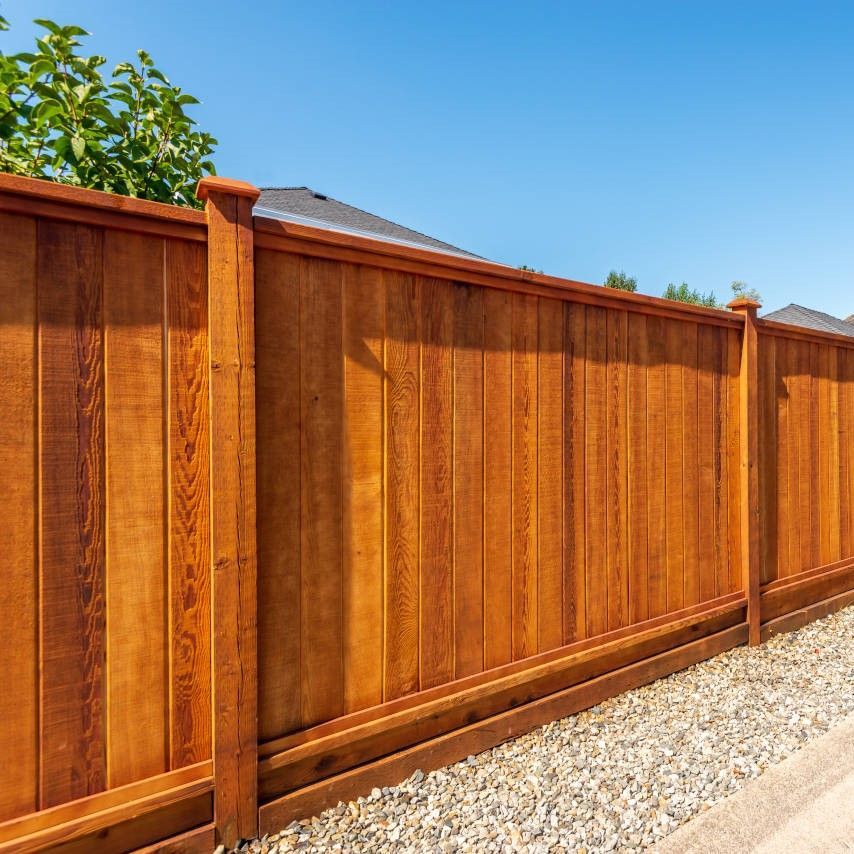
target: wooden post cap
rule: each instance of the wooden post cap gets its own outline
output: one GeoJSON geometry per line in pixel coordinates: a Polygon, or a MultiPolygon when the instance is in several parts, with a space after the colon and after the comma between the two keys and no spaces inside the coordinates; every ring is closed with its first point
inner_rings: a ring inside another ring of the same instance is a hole
{"type": "Polygon", "coordinates": [[[243,181],[217,176],[207,176],[199,180],[196,191],[197,198],[204,200],[208,198],[209,193],[214,192],[245,197],[254,202],[260,195],[260,190],[253,185],[243,181]]]}
{"type": "Polygon", "coordinates": [[[753,299],[746,297],[738,297],[727,304],[727,308],[733,311],[740,311],[744,312],[755,311],[761,308],[761,303],[753,299]]]}

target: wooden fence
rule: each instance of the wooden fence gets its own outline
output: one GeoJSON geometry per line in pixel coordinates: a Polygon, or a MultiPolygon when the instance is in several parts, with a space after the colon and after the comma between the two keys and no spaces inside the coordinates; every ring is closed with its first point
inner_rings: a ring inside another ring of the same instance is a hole
{"type": "Polygon", "coordinates": [[[206,214],[0,175],[0,486],[5,499],[7,578],[0,595],[3,673],[0,742],[7,772],[0,784],[0,851],[209,851],[424,769],[444,764],[742,643],[802,624],[854,600],[854,340],[757,320],[755,303],[726,312],[701,309],[328,230],[251,217],[255,189],[223,178],[203,181],[206,214]]]}

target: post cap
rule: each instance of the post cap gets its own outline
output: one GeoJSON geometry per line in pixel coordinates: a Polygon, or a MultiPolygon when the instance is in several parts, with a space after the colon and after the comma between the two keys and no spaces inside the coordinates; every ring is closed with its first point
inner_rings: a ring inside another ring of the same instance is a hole
{"type": "Polygon", "coordinates": [[[204,200],[208,198],[209,193],[216,192],[249,198],[253,203],[260,195],[260,190],[253,185],[243,181],[217,176],[206,176],[199,180],[196,191],[197,198],[204,200]]]}
{"type": "Polygon", "coordinates": [[[727,304],[727,308],[734,311],[740,310],[745,311],[756,310],[761,308],[761,303],[753,299],[745,297],[740,297],[733,300],[727,304]]]}

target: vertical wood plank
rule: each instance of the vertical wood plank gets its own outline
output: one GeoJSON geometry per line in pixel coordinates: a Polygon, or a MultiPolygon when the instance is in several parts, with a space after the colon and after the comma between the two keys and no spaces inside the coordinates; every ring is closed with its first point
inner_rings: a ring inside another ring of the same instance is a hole
{"type": "Polygon", "coordinates": [[[787,407],[786,412],[786,427],[787,435],[785,440],[788,459],[787,466],[787,479],[788,493],[786,502],[789,555],[785,562],[789,574],[796,574],[800,568],[802,520],[799,514],[800,492],[802,485],[797,419],[798,400],[803,398],[802,385],[798,376],[798,341],[789,341],[786,350],[786,363],[784,369],[787,407]]]}
{"type": "Polygon", "coordinates": [[[729,495],[728,500],[729,562],[729,593],[743,589],[744,578],[743,547],[742,538],[744,531],[742,521],[744,494],[741,472],[742,463],[741,446],[742,436],[740,374],[742,359],[742,344],[737,330],[727,330],[727,365],[728,387],[727,395],[728,471],[729,495]]]}
{"type": "Polygon", "coordinates": [[[166,621],[166,514],[164,504],[165,463],[164,432],[166,394],[163,363],[164,261],[163,240],[111,230],[104,235],[104,341],[107,378],[105,401],[106,430],[107,658],[108,786],[113,788],[164,772],[168,769],[168,637],[166,621]]]}
{"type": "Polygon", "coordinates": [[[831,461],[832,452],[831,443],[831,405],[830,348],[821,344],[818,349],[818,433],[819,455],[819,511],[820,525],[819,556],[821,565],[828,565],[832,560],[831,538],[832,518],[831,461]]]}
{"type": "Polygon", "coordinates": [[[420,359],[420,280],[407,274],[385,273],[387,334],[385,358],[386,382],[386,534],[384,699],[391,700],[419,689],[419,529],[420,359]]]}
{"type": "Polygon", "coordinates": [[[666,455],[665,444],[666,422],[665,335],[664,320],[650,315],[647,319],[649,363],[647,375],[648,517],[648,586],[649,618],[659,617],[667,613],[666,505],[666,455]]]}
{"type": "Polygon", "coordinates": [[[487,289],[484,293],[484,608],[484,656],[487,669],[512,661],[511,623],[512,619],[512,558],[511,554],[512,506],[512,297],[510,293],[487,289]]]}
{"type": "MultiPolygon", "coordinates": [[[[813,566],[812,557],[811,521],[815,514],[813,504],[811,466],[811,407],[810,344],[806,342],[797,342],[797,382],[794,400],[797,407],[798,441],[798,468],[799,476],[798,491],[800,516],[798,522],[798,531],[800,539],[800,560],[797,566],[799,570],[805,570],[813,566]]],[[[789,341],[789,347],[795,346],[794,342],[789,341]]]]}
{"type": "Polygon", "coordinates": [[[454,407],[454,607],[455,677],[459,678],[483,671],[484,665],[484,331],[484,290],[475,286],[456,284],[455,289],[455,319],[453,369],[454,407]]]}
{"type": "Polygon", "coordinates": [[[301,668],[303,725],[307,726],[337,717],[344,711],[343,643],[342,465],[343,371],[342,334],[342,264],[322,259],[306,258],[300,293],[301,481],[301,668]]]}
{"type": "Polygon", "coordinates": [[[200,182],[198,194],[207,199],[208,239],[209,324],[211,366],[210,390],[211,476],[216,488],[212,489],[211,514],[213,573],[213,603],[214,815],[218,840],[228,846],[257,833],[257,615],[256,464],[254,301],[254,258],[251,208],[259,192],[249,185],[207,177],[200,182]]]}
{"type": "Polygon", "coordinates": [[[726,330],[716,329],[713,353],[713,359],[715,368],[713,378],[713,408],[714,416],[713,443],[715,455],[714,463],[715,546],[716,596],[725,595],[730,590],[729,557],[729,514],[728,510],[729,496],[729,485],[727,427],[728,385],[727,374],[727,348],[726,343],[728,334],[726,330]]]}
{"type": "Polygon", "coordinates": [[[170,696],[170,765],[174,770],[212,757],[211,682],[210,450],[208,288],[205,248],[182,241],[166,241],[165,260],[169,376],[168,451],[169,480],[170,696]]]}
{"type": "Polygon", "coordinates": [[[757,302],[747,299],[738,299],[729,304],[730,309],[744,316],[739,369],[738,399],[739,429],[740,535],[741,585],[747,595],[747,616],[750,646],[760,644],[760,591],[758,441],[758,363],[757,302]]]}
{"type": "Polygon", "coordinates": [[[693,323],[685,323],[683,327],[683,483],[684,502],[683,507],[684,577],[684,605],[688,607],[700,603],[699,540],[700,519],[699,514],[699,449],[698,426],[698,325],[693,323]]]}
{"type": "MultiPolygon", "coordinates": [[[[300,283],[302,262],[298,255],[258,249],[255,261],[256,297],[256,369],[258,476],[258,593],[259,604],[258,625],[259,740],[271,740],[301,727],[301,626],[300,459],[300,283]]],[[[381,661],[373,663],[381,677],[381,661]]]]}
{"type": "Polygon", "coordinates": [[[512,358],[513,380],[512,396],[513,416],[512,432],[513,560],[512,589],[512,644],[514,661],[536,654],[538,641],[537,530],[537,428],[538,406],[537,381],[537,337],[538,316],[537,297],[514,293],[513,302],[512,358]]]}
{"type": "Polygon", "coordinates": [[[585,475],[586,488],[585,503],[586,523],[586,595],[587,637],[596,636],[607,632],[608,599],[607,580],[607,539],[608,535],[606,490],[607,472],[607,378],[606,374],[607,350],[606,310],[598,307],[587,306],[586,348],[585,449],[586,454],[585,475]]]}
{"type": "Polygon", "coordinates": [[[563,462],[563,429],[564,413],[563,394],[564,322],[562,301],[539,299],[538,391],[537,458],[537,499],[538,521],[537,525],[538,585],[538,651],[544,651],[560,647],[563,642],[563,462]]]}
{"type": "Polygon", "coordinates": [[[822,565],[821,552],[821,527],[824,509],[821,503],[821,451],[820,428],[820,362],[819,358],[820,346],[815,343],[809,343],[809,462],[808,477],[810,484],[810,508],[811,506],[809,537],[810,547],[809,562],[805,569],[815,568],[822,565]]]}
{"type": "Polygon", "coordinates": [[[632,313],[628,319],[628,420],[629,562],[629,621],[632,625],[649,619],[648,578],[648,521],[647,392],[647,371],[649,359],[647,320],[644,315],[632,313]]]}
{"type": "Polygon", "coordinates": [[[586,310],[584,305],[566,303],[564,310],[565,329],[564,394],[565,415],[564,430],[564,492],[565,508],[564,531],[564,644],[586,638],[586,491],[586,384],[586,310]]]}
{"type": "Polygon", "coordinates": [[[680,321],[668,320],[665,324],[665,342],[666,364],[665,372],[666,402],[665,466],[666,470],[666,529],[667,613],[681,609],[684,605],[684,567],[685,557],[684,528],[685,502],[683,472],[683,429],[684,425],[683,380],[684,345],[680,321]]]}
{"type": "Polygon", "coordinates": [[[385,293],[383,276],[377,268],[346,265],[343,269],[343,314],[344,360],[343,462],[344,468],[343,530],[344,708],[350,712],[381,703],[383,696],[382,673],[383,649],[383,437],[384,433],[383,374],[383,354],[385,331],[385,293]]]}
{"type": "Polygon", "coordinates": [[[40,541],[41,565],[41,727],[40,802],[43,809],[104,790],[106,782],[104,655],[105,651],[104,450],[104,384],[102,310],[103,232],[84,226],[41,221],[38,228],[38,269],[39,357],[41,376],[41,488],[40,541]]]}
{"type": "Polygon", "coordinates": [[[759,392],[760,400],[759,429],[760,433],[759,454],[761,497],[761,524],[762,556],[761,581],[766,584],[777,578],[778,567],[777,518],[777,398],[781,391],[778,385],[776,372],[777,338],[763,334],[759,339],[759,392]]]}
{"type": "Polygon", "coordinates": [[[3,365],[0,380],[0,489],[4,498],[5,519],[4,524],[5,578],[0,588],[0,622],[7,627],[0,655],[0,668],[8,685],[0,696],[0,755],[5,758],[4,780],[0,788],[0,822],[38,810],[38,599],[36,520],[38,510],[36,418],[38,370],[36,347],[36,222],[32,218],[0,213],[0,330],[0,361],[3,365]]]}
{"type": "Polygon", "coordinates": [[[627,438],[627,350],[628,318],[624,311],[608,310],[606,319],[607,335],[607,365],[606,372],[607,394],[607,435],[606,507],[607,523],[607,600],[608,604],[607,625],[609,632],[628,625],[628,461],[627,438]]]}
{"type": "Polygon", "coordinates": [[[714,343],[717,337],[717,330],[713,327],[701,325],[698,331],[698,491],[699,529],[698,556],[699,600],[705,602],[714,599],[716,594],[715,541],[715,423],[714,378],[716,369],[714,357],[714,343]]]}
{"type": "Polygon", "coordinates": [[[850,448],[851,430],[851,417],[854,406],[850,393],[851,389],[851,379],[848,368],[848,349],[839,347],[836,352],[838,385],[838,411],[839,423],[838,427],[839,447],[840,534],[840,552],[842,560],[849,557],[852,551],[850,474],[851,460],[850,448]]]}
{"type": "Polygon", "coordinates": [[[789,446],[792,431],[789,424],[789,414],[798,395],[794,383],[794,378],[788,374],[788,367],[791,361],[790,356],[796,346],[795,342],[780,338],[776,343],[778,357],[776,363],[776,383],[782,392],[778,395],[776,407],[777,439],[775,447],[777,476],[776,481],[777,487],[776,502],[778,523],[776,548],[778,557],[778,573],[781,578],[790,575],[792,571],[790,559],[789,542],[792,525],[798,524],[796,519],[790,520],[789,505],[789,479],[791,468],[791,458],[789,446]]]}
{"type": "Polygon", "coordinates": [[[422,281],[422,367],[421,478],[420,623],[420,687],[425,689],[451,681],[454,670],[453,533],[453,376],[452,353],[454,322],[454,287],[446,281],[426,279],[422,281]]]}

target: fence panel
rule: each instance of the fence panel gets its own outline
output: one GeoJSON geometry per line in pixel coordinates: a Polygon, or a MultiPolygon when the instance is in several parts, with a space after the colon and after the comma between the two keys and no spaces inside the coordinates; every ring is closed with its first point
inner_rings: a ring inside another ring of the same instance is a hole
{"type": "MultiPolygon", "coordinates": [[[[0,618],[9,629],[1,650],[7,689],[0,698],[2,753],[7,770],[0,785],[0,843],[26,836],[13,849],[24,850],[67,837],[71,823],[137,798],[148,799],[141,811],[156,812],[161,793],[183,786],[192,788],[179,812],[158,812],[164,836],[210,820],[211,757],[209,555],[206,536],[208,512],[207,274],[203,219],[180,217],[176,223],[165,206],[132,204],[146,230],[126,230],[133,215],[80,204],[102,194],[60,191],[42,182],[4,179],[0,196],[0,347],[5,368],[0,379],[0,489],[6,500],[6,583],[0,596],[0,618]]],[[[156,839],[150,828],[122,836],[123,841],[156,839]]]]}
{"type": "Polygon", "coordinates": [[[775,323],[760,324],[760,434],[759,463],[761,476],[762,620],[778,627],[807,619],[801,609],[847,593],[854,587],[854,521],[852,517],[854,440],[854,341],[775,323]]]}
{"type": "Polygon", "coordinates": [[[312,244],[275,234],[276,223],[256,230],[257,394],[259,497],[259,720],[261,797],[265,800],[515,706],[521,690],[529,700],[581,681],[573,668],[537,686],[529,671],[620,639],[629,648],[647,631],[672,632],[655,651],[684,644],[680,620],[691,619],[691,639],[739,623],[742,606],[739,458],[739,380],[741,319],[731,314],[660,310],[649,303],[592,298],[569,289],[534,289],[490,279],[473,282],[465,269],[420,269],[377,253],[343,254],[321,240],[312,244]],[[517,688],[508,693],[504,679],[511,675],[517,688]]]}

